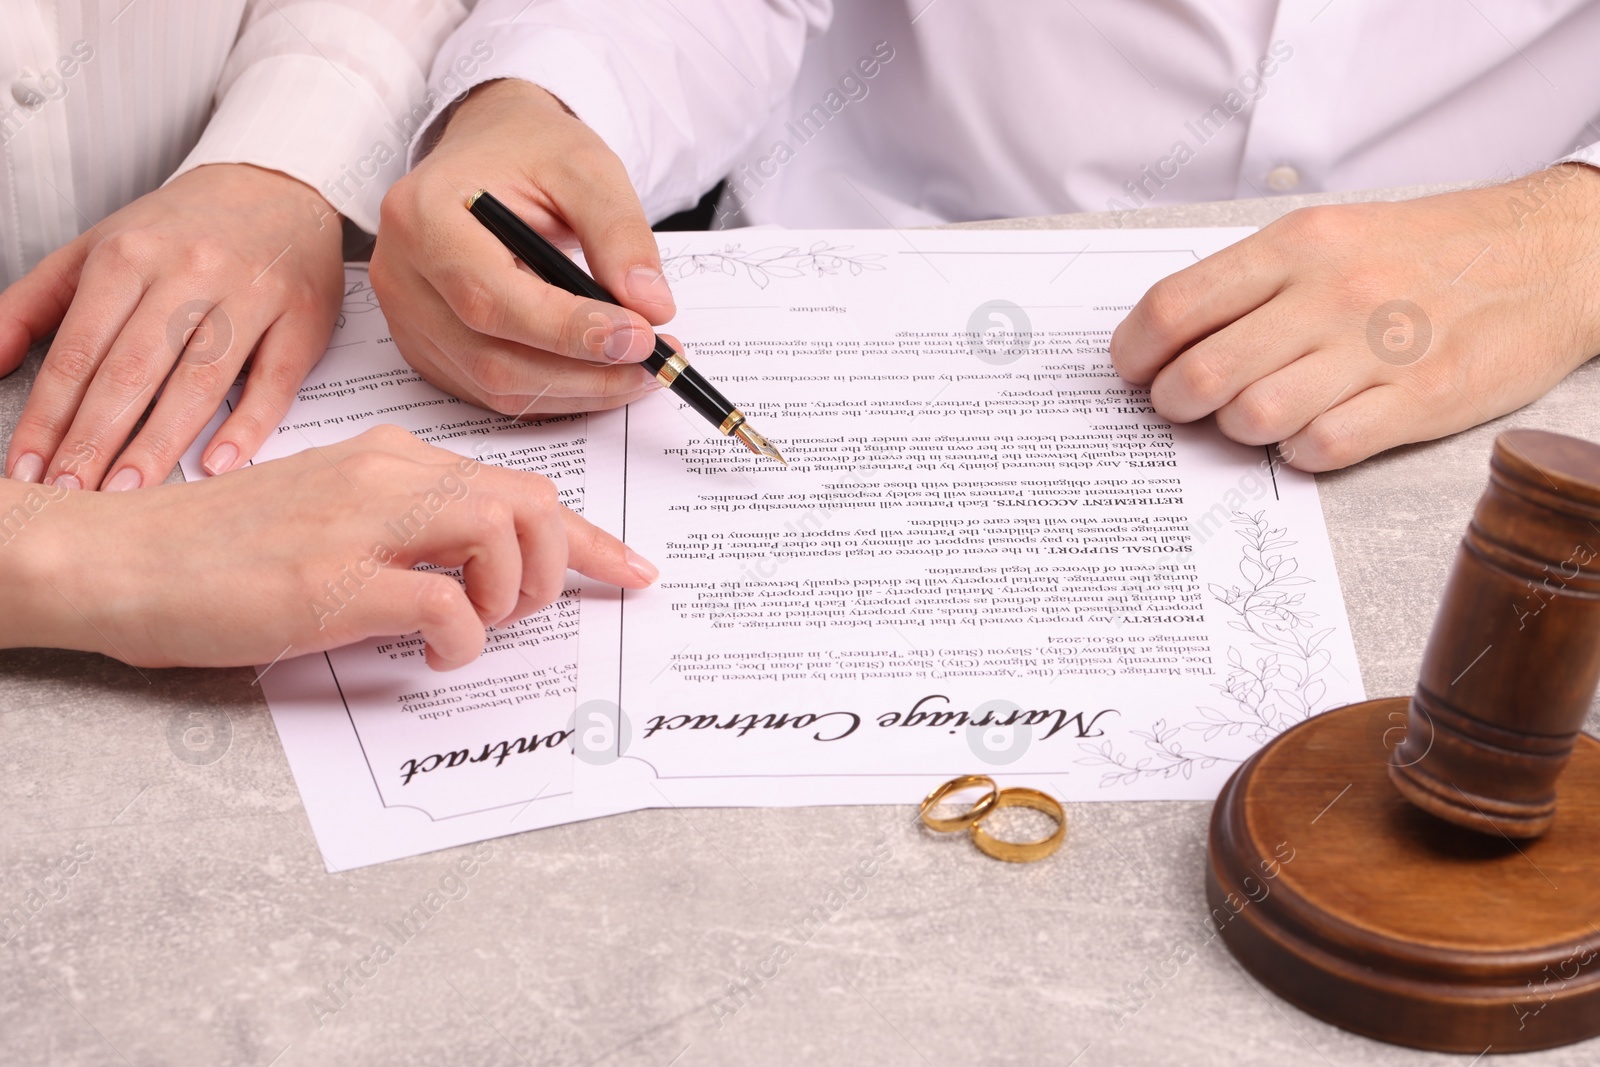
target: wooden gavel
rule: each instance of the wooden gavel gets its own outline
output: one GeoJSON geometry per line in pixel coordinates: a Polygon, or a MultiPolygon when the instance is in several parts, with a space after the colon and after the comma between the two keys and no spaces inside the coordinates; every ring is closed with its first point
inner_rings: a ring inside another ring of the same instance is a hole
{"type": "Polygon", "coordinates": [[[1553,1047],[1600,1035],[1600,790],[1600,743],[1580,732],[1600,677],[1600,445],[1540,431],[1514,430],[1501,434],[1493,449],[1490,479],[1457,553],[1412,696],[1377,699],[1324,712],[1287,729],[1245,762],[1224,787],[1212,812],[1206,879],[1209,916],[1235,957],[1264,984],[1299,1006],[1336,1024],[1390,1042],[1478,1055],[1553,1047]],[[1404,739],[1384,728],[1381,756],[1373,751],[1374,729],[1404,719],[1404,739]]]}
{"type": "Polygon", "coordinates": [[[1600,445],[1537,430],[1511,430],[1500,435],[1493,449],[1490,480],[1460,546],[1423,659],[1419,681],[1410,703],[1404,740],[1392,754],[1389,777],[1408,800],[1432,814],[1463,827],[1519,839],[1543,835],[1556,815],[1556,782],[1568,760],[1600,680],[1600,445]]]}

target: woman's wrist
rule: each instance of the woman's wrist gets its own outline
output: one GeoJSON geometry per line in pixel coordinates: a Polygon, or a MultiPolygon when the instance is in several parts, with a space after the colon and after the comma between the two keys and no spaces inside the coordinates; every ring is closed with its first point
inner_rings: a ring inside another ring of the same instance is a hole
{"type": "Polygon", "coordinates": [[[70,530],[78,511],[68,502],[74,491],[57,486],[23,483],[0,479],[0,583],[7,589],[4,610],[0,612],[0,647],[52,647],[99,651],[103,643],[91,623],[72,602],[69,569],[73,567],[70,530]]]}

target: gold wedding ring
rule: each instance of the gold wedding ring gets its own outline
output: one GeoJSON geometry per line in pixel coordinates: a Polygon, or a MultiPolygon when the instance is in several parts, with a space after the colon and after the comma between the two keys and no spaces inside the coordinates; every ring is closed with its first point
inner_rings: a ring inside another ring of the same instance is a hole
{"type": "Polygon", "coordinates": [[[944,783],[928,794],[921,803],[920,812],[922,821],[929,829],[939,832],[958,832],[969,828],[976,829],[976,824],[990,813],[997,805],[1000,794],[995,782],[991,778],[981,775],[964,775],[944,783]],[[934,807],[951,794],[970,788],[981,786],[987,789],[964,814],[947,818],[935,818],[930,813],[934,807]]]}
{"type": "Polygon", "coordinates": [[[1032,862],[1046,858],[1057,850],[1064,839],[1066,828],[1066,817],[1061,804],[1052,797],[1038,790],[1022,787],[1013,787],[1000,791],[993,805],[995,809],[1007,807],[1024,807],[1042,812],[1055,820],[1057,824],[1055,831],[1046,838],[1031,842],[1010,842],[990,835],[975,820],[971,823],[969,831],[973,844],[986,855],[1004,861],[1020,863],[1032,862]]]}

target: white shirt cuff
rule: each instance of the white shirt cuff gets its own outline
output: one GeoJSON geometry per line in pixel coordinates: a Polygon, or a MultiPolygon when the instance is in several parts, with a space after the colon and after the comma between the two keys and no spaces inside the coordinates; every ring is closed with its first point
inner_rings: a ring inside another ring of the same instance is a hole
{"type": "Polygon", "coordinates": [[[1600,169],[1600,142],[1596,142],[1556,161],[1557,164],[1571,162],[1583,163],[1600,169]]]}
{"type": "Polygon", "coordinates": [[[279,171],[310,185],[344,215],[370,234],[377,231],[380,201],[390,185],[405,173],[405,140],[374,88],[318,56],[291,54],[262,59],[247,66],[228,89],[199,140],[173,177],[205,164],[244,163],[279,171]]]}

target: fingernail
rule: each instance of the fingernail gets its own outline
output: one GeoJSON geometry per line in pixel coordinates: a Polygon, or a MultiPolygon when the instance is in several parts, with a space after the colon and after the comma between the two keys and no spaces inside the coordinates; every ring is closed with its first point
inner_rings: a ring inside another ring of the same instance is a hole
{"type": "Polygon", "coordinates": [[[606,338],[603,347],[605,357],[614,362],[638,362],[650,353],[652,345],[647,333],[631,327],[626,327],[614,331],[606,338]]]}
{"type": "Polygon", "coordinates": [[[239,456],[239,451],[236,445],[230,442],[225,442],[212,450],[208,458],[204,460],[202,467],[208,475],[216,476],[227,472],[232,469],[239,456]]]}
{"type": "Polygon", "coordinates": [[[115,473],[102,487],[103,491],[116,492],[132,490],[140,487],[142,483],[142,476],[137,469],[130,467],[125,467],[115,473]]]}
{"type": "Polygon", "coordinates": [[[38,483],[44,471],[44,461],[40,455],[29,452],[19,457],[13,466],[10,476],[13,480],[28,483],[38,483]]]}
{"type": "Polygon", "coordinates": [[[659,576],[659,570],[648,561],[628,547],[624,546],[626,562],[630,568],[638,577],[647,582],[654,582],[659,576]]]}
{"type": "Polygon", "coordinates": [[[72,490],[78,490],[82,488],[82,483],[79,478],[71,474],[64,473],[56,476],[53,480],[51,484],[57,487],[72,490]]]}
{"type": "Polygon", "coordinates": [[[676,306],[670,289],[661,271],[646,266],[636,266],[629,271],[626,277],[626,288],[631,302],[647,303],[669,308],[676,306]]]}

